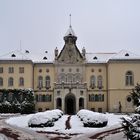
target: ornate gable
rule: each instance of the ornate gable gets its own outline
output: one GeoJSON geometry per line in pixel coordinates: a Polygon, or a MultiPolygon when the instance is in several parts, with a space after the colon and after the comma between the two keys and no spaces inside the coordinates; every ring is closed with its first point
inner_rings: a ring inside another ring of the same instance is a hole
{"type": "Polygon", "coordinates": [[[70,26],[64,38],[65,44],[63,48],[58,56],[56,56],[56,61],[60,63],[66,63],[70,64],[81,63],[84,61],[84,57],[83,56],[78,49],[76,45],[77,36],[76,38],[75,34],[74,31],[73,31],[71,26],[70,26]]]}

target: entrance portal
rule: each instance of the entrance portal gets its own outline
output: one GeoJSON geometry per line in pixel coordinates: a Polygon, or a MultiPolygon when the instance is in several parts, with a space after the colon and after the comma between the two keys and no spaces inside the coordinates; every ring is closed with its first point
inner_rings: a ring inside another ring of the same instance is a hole
{"type": "Polygon", "coordinates": [[[65,98],[65,113],[68,114],[75,114],[76,110],[76,103],[75,96],[72,94],[68,94],[65,98]]]}

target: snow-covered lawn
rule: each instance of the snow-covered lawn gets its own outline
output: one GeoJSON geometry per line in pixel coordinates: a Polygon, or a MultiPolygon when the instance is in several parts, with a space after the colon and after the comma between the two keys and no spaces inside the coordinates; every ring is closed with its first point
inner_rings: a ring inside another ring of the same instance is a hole
{"type": "Polygon", "coordinates": [[[8,139],[5,135],[1,134],[0,135],[0,140],[8,140],[8,139]]]}
{"type": "Polygon", "coordinates": [[[66,128],[65,123],[68,117],[68,115],[63,115],[58,121],[54,122],[54,126],[52,127],[36,128],[29,128],[28,126],[28,122],[30,119],[34,114],[20,116],[18,117],[12,117],[6,121],[8,124],[13,125],[24,128],[29,129],[36,131],[54,132],[55,132],[71,134],[79,133],[88,134],[92,133],[92,135],[98,132],[101,132],[105,130],[108,130],[116,128],[121,127],[121,117],[126,117],[126,115],[117,115],[109,113],[106,113],[106,117],[108,118],[108,123],[106,127],[100,128],[93,128],[83,127],[83,123],[81,122],[79,117],[76,115],[72,115],[70,121],[71,129],[64,129],[66,128]]]}

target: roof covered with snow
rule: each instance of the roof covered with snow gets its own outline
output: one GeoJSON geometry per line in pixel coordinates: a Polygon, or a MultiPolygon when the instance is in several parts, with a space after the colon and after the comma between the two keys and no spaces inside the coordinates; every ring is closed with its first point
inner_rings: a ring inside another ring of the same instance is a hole
{"type": "MultiPolygon", "coordinates": [[[[29,60],[33,62],[34,63],[53,63],[54,61],[54,57],[55,57],[53,53],[47,52],[48,51],[34,53],[27,50],[22,51],[20,50],[16,50],[11,52],[10,52],[3,55],[0,55],[0,60],[29,60]]],[[[124,50],[119,51],[121,52],[115,53],[86,53],[86,63],[94,63],[92,64],[106,63],[110,61],[123,61],[121,60],[128,61],[126,60],[131,61],[131,60],[133,61],[137,60],[140,61],[140,55],[135,54],[131,52],[124,50]]]]}
{"type": "Polygon", "coordinates": [[[33,53],[27,50],[22,51],[20,50],[17,50],[10,52],[3,55],[0,55],[0,60],[30,60],[34,62],[35,63],[48,63],[53,62],[54,56],[53,58],[53,54],[46,52],[48,51],[43,52],[33,53]]]}
{"type": "Polygon", "coordinates": [[[115,54],[117,53],[86,53],[86,59],[87,63],[107,63],[110,58],[115,54]]]}
{"type": "Polygon", "coordinates": [[[110,61],[117,61],[126,60],[124,61],[131,60],[139,60],[140,62],[140,55],[135,54],[131,52],[124,50],[119,51],[121,52],[115,53],[86,53],[86,57],[87,63],[106,63],[110,61]]]}
{"type": "Polygon", "coordinates": [[[110,59],[113,60],[125,60],[123,59],[127,60],[131,60],[132,58],[132,60],[136,59],[140,59],[140,55],[135,54],[126,50],[121,50],[121,51],[113,55],[110,59]]]}

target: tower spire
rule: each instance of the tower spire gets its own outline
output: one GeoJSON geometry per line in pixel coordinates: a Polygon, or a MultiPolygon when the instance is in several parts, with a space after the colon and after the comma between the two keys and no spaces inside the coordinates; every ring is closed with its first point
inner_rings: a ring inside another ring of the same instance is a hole
{"type": "Polygon", "coordinates": [[[70,26],[68,27],[71,27],[71,14],[69,15],[70,21],[69,19],[70,23],[70,26]]]}

